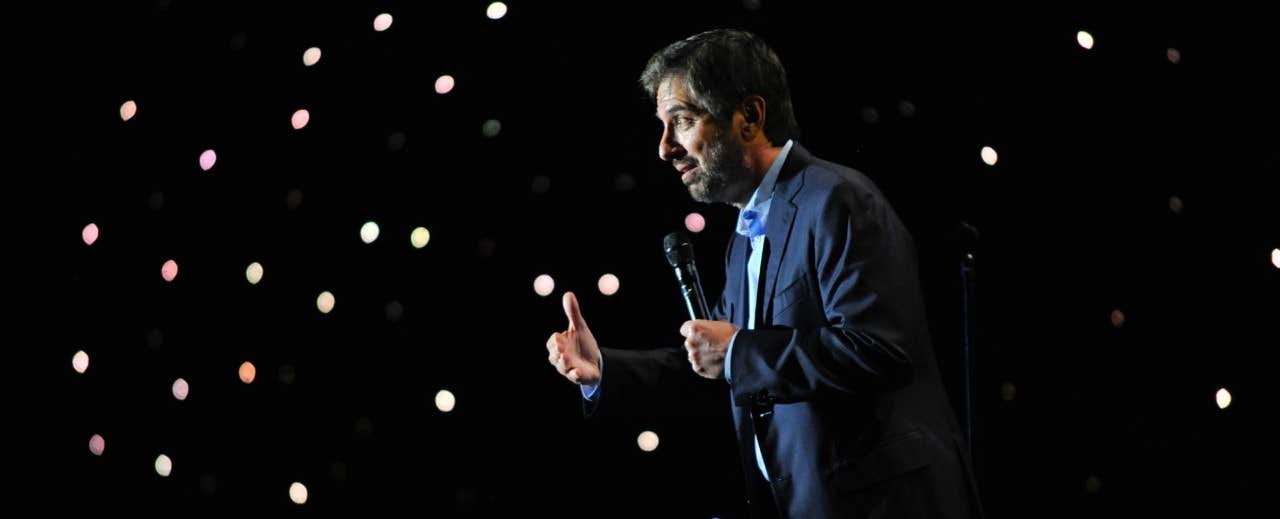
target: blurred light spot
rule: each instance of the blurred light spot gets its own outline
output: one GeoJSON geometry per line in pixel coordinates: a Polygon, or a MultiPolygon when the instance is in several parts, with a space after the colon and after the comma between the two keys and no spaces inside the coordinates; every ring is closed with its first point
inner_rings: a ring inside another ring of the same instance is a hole
{"type": "Polygon", "coordinates": [[[404,307],[400,302],[393,300],[388,303],[385,308],[385,314],[388,321],[393,322],[397,322],[402,319],[404,312],[404,307]]]}
{"type": "Polygon", "coordinates": [[[879,113],[874,107],[868,106],[864,106],[861,110],[861,117],[864,122],[868,124],[876,124],[879,120],[879,113]]]}
{"type": "Polygon", "coordinates": [[[234,34],[229,41],[230,48],[234,51],[240,51],[244,49],[247,43],[247,34],[243,32],[239,32],[234,34]]]}
{"type": "Polygon", "coordinates": [[[391,151],[400,151],[404,149],[407,141],[407,135],[403,132],[398,131],[391,134],[388,138],[388,149],[391,151]]]}
{"type": "Polygon", "coordinates": [[[1005,401],[1012,401],[1016,396],[1016,386],[1011,382],[1007,381],[1002,384],[1000,389],[1001,399],[1005,401]]]}
{"type": "Polygon", "coordinates": [[[148,200],[148,204],[151,209],[157,211],[163,208],[165,198],[164,197],[164,193],[159,191],[151,193],[148,200]]]}
{"type": "Polygon", "coordinates": [[[1100,478],[1096,475],[1091,475],[1086,479],[1085,486],[1085,492],[1089,494],[1098,494],[1100,491],[1101,483],[1100,478]]]}
{"type": "Polygon", "coordinates": [[[367,244],[373,243],[378,237],[380,233],[380,227],[373,221],[368,221],[361,226],[360,235],[362,241],[367,244]]]}
{"type": "Polygon", "coordinates": [[[762,0],[743,0],[743,7],[749,11],[755,11],[759,10],[762,6],[762,0]]]}
{"type": "Polygon", "coordinates": [[[171,474],[172,468],[172,461],[167,455],[161,454],[156,459],[154,464],[157,474],[163,477],[167,477],[171,474]]]}
{"type": "Polygon", "coordinates": [[[916,106],[910,100],[903,100],[899,102],[898,107],[899,114],[904,118],[908,119],[913,118],[916,114],[916,106]]]}
{"type": "Polygon", "coordinates": [[[172,393],[175,398],[180,401],[184,401],[189,393],[189,384],[183,378],[179,378],[172,384],[172,393]]]}
{"type": "Polygon", "coordinates": [[[416,227],[411,233],[410,241],[413,247],[417,249],[422,249],[430,242],[430,231],[424,227],[416,227]]]}
{"type": "Polygon", "coordinates": [[[263,277],[264,271],[263,266],[257,262],[253,262],[246,268],[246,278],[249,283],[255,285],[259,283],[263,277]]]}
{"type": "Polygon", "coordinates": [[[89,357],[87,353],[82,350],[74,354],[72,362],[74,371],[82,374],[86,371],[89,364],[89,357]]]}
{"type": "Polygon", "coordinates": [[[501,122],[495,119],[491,119],[484,122],[482,126],[482,133],[484,137],[489,138],[498,136],[501,130],[501,122]]]}
{"type": "Polygon", "coordinates": [[[553,278],[549,275],[543,274],[538,276],[537,276],[534,282],[534,289],[537,294],[544,297],[549,295],[553,292],[555,284],[553,278]]]}
{"type": "Polygon", "coordinates": [[[1224,409],[1230,405],[1232,398],[1230,393],[1224,388],[1220,388],[1216,393],[1215,397],[1217,404],[1220,409],[1224,409]]]}
{"type": "Polygon", "coordinates": [[[286,194],[285,201],[286,207],[291,210],[296,210],[302,204],[302,191],[296,188],[291,190],[286,194]]]}
{"type": "Polygon", "coordinates": [[[205,474],[200,477],[199,486],[202,492],[206,495],[212,495],[216,490],[217,485],[215,477],[209,474],[205,474]]]}
{"type": "Polygon", "coordinates": [[[1085,49],[1092,49],[1094,45],[1094,40],[1093,36],[1089,33],[1082,30],[1077,33],[1077,41],[1080,46],[1085,49]]]}
{"type": "Polygon", "coordinates": [[[256,376],[256,367],[250,361],[245,361],[239,366],[238,374],[241,381],[246,384],[249,384],[253,382],[256,376]]]}
{"type": "Polygon", "coordinates": [[[1114,327],[1118,328],[1122,327],[1125,323],[1125,314],[1121,310],[1117,309],[1111,313],[1110,318],[1111,323],[1114,327]]]}
{"type": "Polygon", "coordinates": [[[170,259],[162,265],[162,277],[166,282],[171,282],[175,279],[178,272],[178,266],[174,260],[170,259]]]}
{"type": "Polygon", "coordinates": [[[374,434],[372,419],[366,416],[361,416],[355,421],[354,428],[356,434],[362,438],[369,438],[374,434]]]}
{"type": "Polygon", "coordinates": [[[698,233],[704,230],[706,225],[705,218],[700,213],[694,212],[687,215],[684,221],[686,228],[691,232],[698,233]]]}
{"type": "Polygon", "coordinates": [[[306,503],[308,496],[308,492],[306,487],[301,483],[295,482],[290,485],[289,493],[290,499],[295,503],[300,505],[306,503]]]}
{"type": "Polygon", "coordinates": [[[616,275],[610,274],[604,274],[599,279],[598,284],[598,288],[603,295],[610,296],[614,295],[620,288],[620,282],[616,275]]]}
{"type": "Polygon", "coordinates": [[[442,75],[435,81],[435,91],[439,94],[447,94],[455,87],[455,81],[453,77],[449,75],[442,75]]]}
{"type": "Polygon", "coordinates": [[[162,347],[164,337],[163,332],[159,329],[153,329],[148,332],[147,340],[149,348],[156,349],[162,347]]]}
{"type": "Polygon", "coordinates": [[[657,434],[651,431],[644,431],[638,436],[637,441],[638,445],[641,450],[647,452],[653,452],[658,446],[659,442],[659,438],[657,434]]]}
{"type": "Polygon", "coordinates": [[[303,55],[303,62],[305,66],[313,66],[321,59],[321,49],[317,47],[311,47],[306,50],[303,55]]]}
{"type": "Polygon", "coordinates": [[[334,295],[328,291],[323,291],[317,298],[316,303],[317,307],[321,313],[326,314],[331,312],[336,302],[334,295]]]}
{"type": "Polygon", "coordinates": [[[1183,201],[1177,196],[1171,196],[1169,199],[1169,207],[1172,212],[1176,214],[1180,214],[1184,208],[1183,201]]]}
{"type": "Polygon", "coordinates": [[[490,238],[482,238],[477,241],[477,245],[476,249],[478,258],[487,259],[493,256],[496,249],[496,242],[490,238]]]}
{"type": "Polygon", "coordinates": [[[291,124],[294,129],[297,130],[304,128],[309,122],[309,111],[305,109],[299,109],[291,116],[291,124]]]}
{"type": "Polygon", "coordinates": [[[128,121],[136,115],[137,110],[137,106],[136,102],[132,100],[128,100],[122,104],[119,110],[121,119],[124,121],[128,121]]]}
{"type": "Polygon", "coordinates": [[[375,17],[373,24],[374,30],[380,32],[387,30],[391,25],[393,21],[393,17],[388,13],[382,13],[375,17]]]}
{"type": "Polygon", "coordinates": [[[988,146],[984,146],[981,151],[981,157],[983,162],[990,166],[994,166],[998,160],[998,156],[997,152],[993,148],[988,146]]]}
{"type": "Polygon", "coordinates": [[[1280,269],[1280,248],[1273,249],[1271,253],[1271,259],[1272,263],[1276,268],[1280,269]]]}
{"type": "Polygon", "coordinates": [[[99,227],[94,223],[90,223],[83,228],[82,233],[82,238],[86,245],[93,245],[99,237],[99,227]]]}
{"type": "Polygon", "coordinates": [[[617,192],[628,192],[635,188],[636,184],[635,179],[630,175],[626,173],[620,173],[615,179],[614,187],[617,192]]]}
{"type": "Polygon", "coordinates": [[[492,2],[486,10],[486,15],[489,19],[496,20],[501,19],[507,12],[507,7],[505,3],[501,2],[492,2]]]}
{"type": "Polygon", "coordinates": [[[542,175],[538,175],[533,178],[531,186],[533,193],[538,194],[544,194],[548,192],[550,187],[551,181],[549,177],[542,175]]]}
{"type": "Polygon", "coordinates": [[[101,435],[95,434],[91,438],[89,444],[89,449],[91,453],[98,456],[102,455],[105,448],[105,440],[101,435]]]}
{"type": "Polygon", "coordinates": [[[296,380],[296,370],[292,365],[286,364],[279,368],[278,373],[278,379],[282,385],[292,385],[296,380]]]}
{"type": "Polygon", "coordinates": [[[447,390],[440,390],[435,397],[435,406],[442,412],[451,412],[454,408],[456,404],[456,399],[453,393],[447,390]]]}
{"type": "Polygon", "coordinates": [[[1169,48],[1166,52],[1166,58],[1173,64],[1179,64],[1181,59],[1181,55],[1179,50],[1175,48],[1169,48]]]}
{"type": "Polygon", "coordinates": [[[200,166],[203,171],[208,171],[215,165],[217,158],[216,151],[209,149],[200,154],[199,161],[200,166]]]}

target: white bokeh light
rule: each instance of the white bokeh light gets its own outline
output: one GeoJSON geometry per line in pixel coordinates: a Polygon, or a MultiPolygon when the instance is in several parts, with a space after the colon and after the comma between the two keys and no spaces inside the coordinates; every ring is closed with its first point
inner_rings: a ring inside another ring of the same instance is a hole
{"type": "Polygon", "coordinates": [[[554,291],[555,284],[553,278],[547,274],[543,274],[536,277],[534,283],[534,291],[540,296],[546,297],[554,291]]]}
{"type": "Polygon", "coordinates": [[[72,364],[75,371],[82,374],[86,371],[89,365],[89,356],[85,351],[81,350],[73,355],[72,364]]]}
{"type": "Polygon", "coordinates": [[[178,273],[178,266],[175,260],[170,259],[163,264],[161,270],[162,278],[167,282],[172,282],[176,277],[178,273]]]}
{"type": "Polygon", "coordinates": [[[156,459],[154,464],[156,473],[163,477],[168,477],[172,471],[172,461],[166,454],[160,454],[156,459]]]}
{"type": "Polygon", "coordinates": [[[657,448],[659,443],[659,438],[657,434],[651,431],[644,431],[637,437],[637,444],[642,451],[651,452],[657,448]]]}
{"type": "Polygon", "coordinates": [[[1215,399],[1217,404],[1220,409],[1226,409],[1231,403],[1232,397],[1226,388],[1220,388],[1215,395],[1215,399]]]}
{"type": "Polygon", "coordinates": [[[447,413],[452,411],[456,404],[456,399],[453,393],[447,390],[441,390],[437,392],[434,401],[438,410],[447,413]]]}
{"type": "Polygon", "coordinates": [[[208,171],[215,165],[217,158],[216,152],[212,149],[203,151],[199,158],[199,165],[203,171],[208,171]]]}
{"type": "Polygon", "coordinates": [[[305,485],[299,482],[293,482],[289,489],[289,495],[291,500],[295,503],[300,505],[306,503],[308,496],[308,491],[305,485]]]}
{"type": "Polygon", "coordinates": [[[417,227],[412,231],[410,239],[413,247],[419,249],[423,248],[430,242],[430,231],[424,227],[417,227]]]}
{"type": "Polygon", "coordinates": [[[186,399],[189,393],[189,383],[182,378],[178,378],[172,385],[172,393],[175,399],[182,401],[186,399]]]}
{"type": "Polygon", "coordinates": [[[1092,49],[1094,45],[1094,39],[1092,35],[1088,32],[1081,30],[1076,35],[1077,39],[1077,43],[1083,48],[1087,50],[1092,49]]]}
{"type": "Polygon", "coordinates": [[[291,125],[295,130],[299,130],[305,127],[309,122],[310,118],[309,111],[305,109],[299,109],[291,116],[291,125]]]}
{"type": "Polygon", "coordinates": [[[383,32],[391,27],[393,20],[392,15],[388,13],[383,13],[376,16],[373,25],[374,31],[383,32]]]}
{"type": "Polygon", "coordinates": [[[252,262],[246,269],[245,275],[248,282],[254,285],[258,284],[261,280],[264,274],[264,267],[258,262],[252,262]]]}
{"type": "Polygon", "coordinates": [[[704,230],[706,225],[705,217],[699,213],[694,212],[686,215],[684,222],[686,229],[694,233],[698,233],[704,230]]]}
{"type": "Polygon", "coordinates": [[[981,151],[981,158],[986,165],[995,166],[998,160],[998,155],[995,149],[989,146],[984,146],[981,151]]]}
{"type": "Polygon", "coordinates": [[[1280,248],[1275,248],[1271,253],[1271,259],[1272,263],[1276,268],[1280,269],[1280,248]]]}
{"type": "Polygon", "coordinates": [[[136,102],[132,100],[128,100],[122,104],[119,110],[121,119],[124,121],[128,121],[136,115],[137,110],[137,106],[136,102]]]}
{"type": "Polygon", "coordinates": [[[324,314],[330,313],[336,304],[335,296],[330,291],[324,291],[317,297],[316,304],[319,311],[324,314]]]}
{"type": "Polygon", "coordinates": [[[489,19],[496,20],[501,19],[507,12],[507,5],[502,2],[493,2],[486,8],[486,15],[489,19]]]}
{"type": "Polygon", "coordinates": [[[99,237],[99,227],[94,223],[90,223],[82,229],[82,239],[86,245],[93,245],[99,237]]]}
{"type": "Polygon", "coordinates": [[[244,361],[240,366],[238,370],[238,375],[241,381],[246,384],[252,383],[256,377],[256,369],[255,365],[248,361],[244,361]]]}
{"type": "Polygon", "coordinates": [[[89,442],[89,449],[91,453],[97,456],[101,456],[105,449],[105,440],[100,434],[93,434],[89,442]]]}
{"type": "Polygon", "coordinates": [[[603,274],[598,281],[598,288],[603,295],[610,296],[616,294],[620,287],[620,282],[616,275],[610,274],[603,274]]]}
{"type": "Polygon", "coordinates": [[[320,48],[316,47],[311,47],[306,50],[303,55],[303,62],[305,66],[314,66],[320,60],[322,52],[320,48]]]}
{"type": "Polygon", "coordinates": [[[434,86],[437,94],[447,94],[455,87],[455,79],[449,75],[441,75],[436,81],[434,86]]]}
{"type": "Polygon", "coordinates": [[[377,240],[380,233],[380,229],[377,223],[373,221],[368,221],[361,226],[360,235],[362,241],[367,244],[370,244],[377,240]]]}

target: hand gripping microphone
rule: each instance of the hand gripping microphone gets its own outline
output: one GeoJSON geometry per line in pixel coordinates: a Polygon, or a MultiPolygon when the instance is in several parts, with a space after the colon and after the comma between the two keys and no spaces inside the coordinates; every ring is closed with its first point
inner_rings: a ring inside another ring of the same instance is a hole
{"type": "Polygon", "coordinates": [[[668,262],[673,268],[691,319],[709,319],[709,313],[706,301],[695,265],[693,248],[684,232],[675,232],[665,236],[663,247],[668,262]]]}

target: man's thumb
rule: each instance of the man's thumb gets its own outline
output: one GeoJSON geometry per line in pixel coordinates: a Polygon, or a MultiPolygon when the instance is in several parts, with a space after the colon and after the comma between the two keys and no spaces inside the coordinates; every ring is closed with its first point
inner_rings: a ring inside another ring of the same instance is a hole
{"type": "Polygon", "coordinates": [[[566,316],[568,319],[570,330],[586,330],[587,326],[579,308],[576,298],[572,292],[566,292],[563,297],[563,304],[566,316]]]}

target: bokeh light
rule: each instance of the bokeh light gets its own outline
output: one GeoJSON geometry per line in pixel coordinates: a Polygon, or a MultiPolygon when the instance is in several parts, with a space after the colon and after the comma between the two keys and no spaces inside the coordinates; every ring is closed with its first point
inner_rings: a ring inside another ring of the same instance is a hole
{"type": "Polygon", "coordinates": [[[430,242],[430,231],[424,227],[416,227],[411,233],[410,241],[413,247],[417,249],[422,249],[430,242]]]}
{"type": "Polygon", "coordinates": [[[182,378],[178,378],[172,385],[172,393],[175,399],[183,402],[189,394],[189,383],[182,378]]]}
{"type": "Polygon", "coordinates": [[[90,223],[82,229],[82,239],[86,245],[93,245],[97,240],[99,236],[99,227],[94,223],[90,223]]]}
{"type": "Polygon", "coordinates": [[[162,265],[161,273],[164,280],[171,283],[176,277],[178,273],[178,266],[175,260],[170,259],[162,265]]]}
{"type": "Polygon", "coordinates": [[[659,443],[659,438],[657,434],[651,431],[644,431],[637,437],[637,444],[642,451],[651,452],[657,448],[659,443]]]}
{"type": "Polygon", "coordinates": [[[136,115],[137,110],[137,106],[136,102],[132,100],[128,100],[122,104],[119,110],[120,116],[123,121],[128,121],[136,115]]]}
{"type": "Polygon", "coordinates": [[[438,410],[447,413],[452,411],[456,404],[456,399],[453,393],[447,390],[441,390],[437,392],[434,401],[438,410]]]}
{"type": "Polygon", "coordinates": [[[85,351],[81,350],[73,355],[72,364],[75,371],[82,374],[86,371],[89,365],[89,356],[85,351]]]}
{"type": "Polygon", "coordinates": [[[245,275],[248,282],[254,285],[258,284],[261,280],[264,274],[264,268],[259,262],[252,262],[246,269],[245,275]]]}
{"type": "Polygon", "coordinates": [[[309,67],[317,64],[321,57],[321,49],[317,47],[311,47],[306,50],[303,55],[303,61],[304,65],[309,67]]]}
{"type": "Polygon", "coordinates": [[[693,233],[698,233],[704,230],[706,225],[705,217],[699,213],[695,212],[688,214],[685,218],[684,223],[686,228],[693,233]]]}
{"type": "Polygon", "coordinates": [[[610,274],[603,274],[598,281],[598,288],[603,295],[610,296],[616,294],[620,287],[620,282],[616,275],[610,274]]]}
{"type": "Polygon", "coordinates": [[[383,13],[376,16],[373,25],[374,31],[381,32],[385,31],[391,27],[394,18],[388,13],[383,13]]]}
{"type": "Polygon", "coordinates": [[[256,377],[256,367],[250,361],[245,361],[240,366],[238,370],[238,374],[241,381],[246,384],[252,383],[256,377]]]}
{"type": "Polygon", "coordinates": [[[540,296],[546,297],[554,291],[555,284],[553,278],[547,274],[543,274],[536,277],[534,283],[534,291],[540,296]]]}
{"type": "Polygon", "coordinates": [[[217,158],[216,152],[212,149],[203,151],[199,158],[199,165],[203,171],[208,171],[215,165],[217,158]]]}
{"type": "Polygon", "coordinates": [[[316,304],[319,311],[324,314],[330,313],[336,304],[335,296],[330,291],[324,291],[317,297],[316,304]]]}

